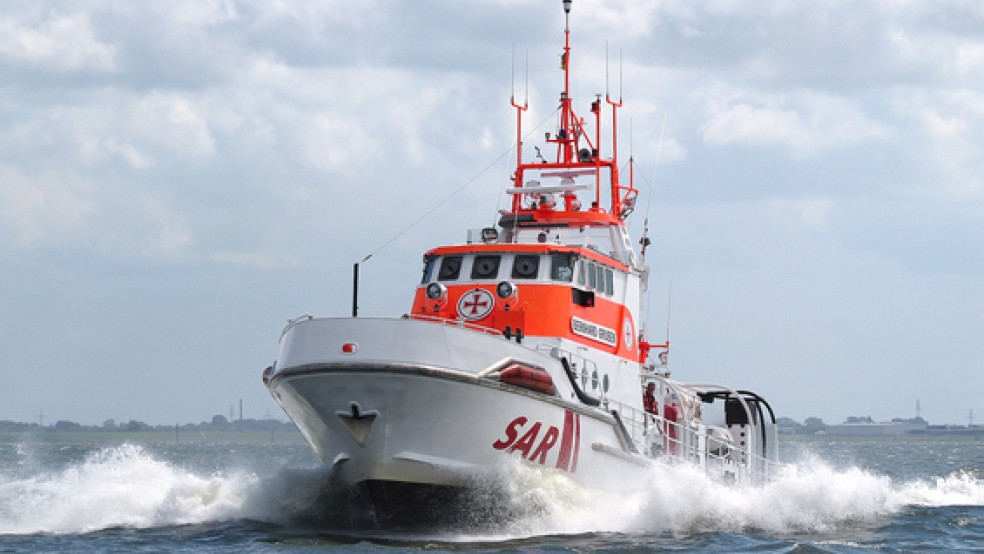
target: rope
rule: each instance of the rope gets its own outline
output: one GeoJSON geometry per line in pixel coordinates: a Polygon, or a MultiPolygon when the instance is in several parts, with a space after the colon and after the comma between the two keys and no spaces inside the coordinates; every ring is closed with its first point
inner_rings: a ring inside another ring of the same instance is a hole
{"type": "MultiPolygon", "coordinates": [[[[476,181],[513,151],[519,145],[513,144],[474,176],[463,184],[421,216],[406,227],[401,231],[378,247],[356,263],[363,263],[398,239],[436,211],[466,188],[476,181]]],[[[528,132],[523,138],[527,138],[531,134],[537,131],[559,111],[559,107],[533,129],[528,132]]]]}

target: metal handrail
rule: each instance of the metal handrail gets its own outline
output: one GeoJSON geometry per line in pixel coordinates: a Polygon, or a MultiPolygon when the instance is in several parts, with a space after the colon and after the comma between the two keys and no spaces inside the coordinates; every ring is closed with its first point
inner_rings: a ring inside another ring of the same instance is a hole
{"type": "MultiPolygon", "coordinates": [[[[547,344],[538,343],[534,346],[534,350],[539,353],[544,353],[556,359],[560,359],[560,357],[566,357],[571,364],[579,363],[581,367],[585,369],[592,368],[597,372],[597,363],[589,358],[576,354],[566,349],[560,347],[547,344]]],[[[604,397],[604,393],[600,396],[604,397]]]]}
{"type": "Polygon", "coordinates": [[[484,333],[495,336],[502,336],[502,332],[496,329],[466,322],[462,319],[451,319],[428,315],[414,314],[410,314],[406,318],[411,320],[438,323],[450,326],[463,328],[484,333]]]}
{"type": "MultiPolygon", "coordinates": [[[[408,314],[399,319],[437,323],[462,328],[480,332],[494,336],[503,336],[502,332],[496,329],[466,322],[462,319],[449,319],[436,316],[417,314],[408,314]]],[[[292,327],[300,322],[321,319],[308,314],[305,314],[289,320],[282,332],[281,337],[292,327]]],[[[396,320],[396,318],[380,318],[387,319],[396,320]]]]}
{"type": "MultiPolygon", "coordinates": [[[[612,402],[617,408],[622,418],[623,423],[634,440],[643,445],[643,449],[649,456],[662,455],[675,459],[701,463],[708,467],[714,465],[727,470],[729,466],[742,473],[742,478],[749,478],[759,482],[781,465],[777,458],[763,456],[756,452],[752,444],[742,447],[729,440],[721,443],[728,447],[714,452],[710,446],[711,442],[704,442],[704,449],[698,448],[701,429],[705,433],[708,427],[687,419],[683,421],[672,421],[659,414],[648,413],[617,402],[612,402]]],[[[709,441],[711,437],[705,437],[704,441],[709,441]]]]}

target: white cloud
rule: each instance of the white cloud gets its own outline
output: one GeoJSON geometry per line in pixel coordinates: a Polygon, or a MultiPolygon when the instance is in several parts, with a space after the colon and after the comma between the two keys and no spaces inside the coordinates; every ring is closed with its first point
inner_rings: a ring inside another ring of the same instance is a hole
{"type": "Polygon", "coordinates": [[[737,90],[714,86],[707,93],[707,119],[701,127],[704,141],[717,146],[767,147],[787,150],[796,159],[813,158],[833,150],[850,148],[869,141],[881,139],[887,135],[887,128],[864,114],[855,102],[840,97],[809,91],[801,91],[768,94],[754,91],[737,90]]]}
{"type": "Polygon", "coordinates": [[[896,108],[901,115],[913,118],[919,125],[912,130],[913,139],[918,141],[921,148],[915,161],[931,169],[934,175],[933,179],[922,182],[920,188],[923,194],[948,200],[976,203],[984,211],[984,151],[980,148],[984,137],[982,129],[984,122],[984,97],[976,92],[959,87],[926,92],[896,100],[896,108]]]}
{"type": "Polygon", "coordinates": [[[209,258],[210,260],[217,263],[259,268],[262,269],[270,269],[284,267],[296,266],[298,261],[290,257],[274,255],[269,253],[254,251],[222,251],[212,254],[209,258]]]}
{"type": "Polygon", "coordinates": [[[99,193],[101,201],[99,213],[93,215],[90,225],[93,229],[86,241],[86,250],[92,250],[95,257],[115,260],[127,260],[139,263],[146,261],[165,262],[194,259],[198,254],[196,236],[193,226],[184,212],[171,201],[154,191],[129,184],[125,185],[107,186],[99,193]]]}
{"type": "Polygon", "coordinates": [[[194,234],[182,217],[156,199],[151,198],[146,201],[143,212],[148,218],[149,233],[145,240],[145,255],[151,258],[180,256],[194,243],[194,234]]]}
{"type": "Polygon", "coordinates": [[[176,3],[177,5],[167,7],[173,14],[173,20],[179,25],[191,25],[197,27],[211,26],[234,21],[238,15],[235,3],[230,0],[195,0],[176,3]]]}
{"type": "Polygon", "coordinates": [[[0,227],[6,227],[8,232],[2,234],[13,237],[14,246],[45,246],[63,240],[74,238],[76,234],[84,230],[87,216],[93,211],[93,204],[86,196],[85,186],[72,176],[68,175],[47,174],[41,177],[34,177],[26,175],[14,167],[0,164],[0,227]]]}
{"type": "Polygon", "coordinates": [[[968,128],[967,122],[961,118],[957,117],[946,117],[941,115],[936,111],[930,109],[923,112],[922,117],[925,124],[932,137],[938,138],[953,137],[960,135],[966,132],[968,128]]]}
{"type": "MultiPolygon", "coordinates": [[[[242,86],[253,92],[248,95],[234,95],[225,104],[246,116],[234,124],[246,123],[269,143],[283,144],[285,154],[307,166],[327,171],[351,173],[366,163],[376,164],[382,158],[405,161],[415,165],[432,164],[434,149],[458,149],[472,153],[482,140],[446,141],[442,133],[455,130],[463,131],[475,127],[475,136],[480,138],[488,123],[475,116],[480,113],[469,111],[472,83],[460,75],[424,72],[415,73],[401,68],[371,67],[292,67],[264,58],[257,58],[244,76],[242,86]]],[[[220,99],[212,99],[212,105],[220,105],[220,99]]],[[[233,123],[233,118],[224,117],[225,123],[233,123]]]]}
{"type": "Polygon", "coordinates": [[[180,156],[193,158],[206,157],[214,153],[215,144],[202,108],[195,99],[179,94],[154,92],[140,100],[134,107],[129,128],[142,142],[162,146],[167,150],[180,156]]]}
{"type": "Polygon", "coordinates": [[[147,154],[142,151],[132,144],[128,143],[123,143],[113,138],[106,139],[105,147],[106,151],[112,154],[116,154],[124,160],[128,166],[134,169],[148,169],[153,163],[153,159],[147,154]]]}
{"type": "Polygon", "coordinates": [[[961,44],[957,48],[955,54],[954,66],[957,71],[962,74],[968,74],[976,72],[984,72],[984,43],[975,42],[961,44]]]}
{"type": "Polygon", "coordinates": [[[800,220],[808,226],[820,230],[827,230],[829,227],[829,215],[835,206],[835,202],[831,199],[827,198],[804,198],[800,199],[779,202],[781,208],[787,206],[794,212],[798,214],[800,220]]]}
{"type": "Polygon", "coordinates": [[[938,103],[958,113],[964,114],[967,117],[984,120],[984,94],[961,86],[945,89],[939,95],[938,103]]]}
{"type": "Polygon", "coordinates": [[[87,72],[100,73],[109,73],[116,70],[116,47],[98,40],[87,15],[81,14],[67,15],[54,15],[42,21],[31,24],[8,18],[0,19],[0,59],[21,66],[35,67],[54,72],[77,73],[87,72]]]}
{"type": "MultiPolygon", "coordinates": [[[[833,199],[820,197],[808,197],[797,199],[769,198],[755,201],[747,200],[702,204],[690,207],[678,206],[675,213],[663,215],[668,220],[667,224],[678,227],[673,233],[684,232],[695,236],[685,239],[689,252],[669,253],[688,266],[696,262],[696,267],[712,267],[724,271],[773,271],[781,273],[800,272],[809,273],[828,266],[844,256],[833,240],[837,230],[832,218],[837,206],[833,199]]],[[[671,251],[680,247],[673,245],[671,251]]]]}
{"type": "Polygon", "coordinates": [[[371,136],[364,120],[336,111],[324,113],[305,114],[297,120],[291,128],[300,159],[309,166],[327,171],[333,171],[351,174],[357,166],[378,154],[376,142],[371,136]]]}
{"type": "Polygon", "coordinates": [[[581,14],[591,14],[591,18],[580,18],[575,20],[579,26],[579,31],[604,36],[617,36],[621,42],[636,37],[645,36],[651,32],[654,21],[654,17],[661,7],[659,3],[653,2],[640,3],[633,0],[585,0],[575,4],[572,17],[577,17],[581,14]]]}
{"type": "Polygon", "coordinates": [[[207,158],[215,154],[216,144],[206,115],[212,108],[206,105],[207,100],[194,95],[153,92],[143,95],[135,95],[128,91],[102,90],[91,93],[81,93],[72,98],[72,102],[50,103],[38,109],[26,101],[11,106],[7,115],[15,123],[5,128],[0,127],[0,142],[6,149],[8,162],[23,165],[39,165],[44,167],[81,165],[92,171],[112,169],[114,161],[121,161],[130,169],[145,170],[163,162],[207,158]]]}

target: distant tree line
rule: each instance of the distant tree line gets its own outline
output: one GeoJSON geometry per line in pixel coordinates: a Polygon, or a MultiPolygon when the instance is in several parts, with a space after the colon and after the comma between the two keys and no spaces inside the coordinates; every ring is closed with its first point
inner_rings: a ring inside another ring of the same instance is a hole
{"type": "Polygon", "coordinates": [[[83,425],[74,421],[60,420],[49,426],[42,426],[37,423],[29,423],[0,420],[0,432],[24,432],[53,430],[58,431],[85,432],[174,432],[176,428],[182,431],[263,431],[269,432],[284,431],[295,431],[296,427],[291,421],[283,422],[271,419],[246,419],[229,421],[224,415],[216,415],[209,421],[196,424],[192,423],[173,425],[151,425],[138,420],[118,421],[111,419],[107,419],[100,425],[83,425]]]}
{"type": "MultiPolygon", "coordinates": [[[[821,418],[815,417],[808,417],[801,423],[787,417],[782,417],[777,419],[777,424],[782,432],[794,434],[813,434],[827,430],[827,425],[821,418]]],[[[846,424],[870,424],[875,423],[871,416],[848,416],[845,421],[846,424]]],[[[890,422],[897,423],[908,423],[927,424],[926,420],[919,416],[912,418],[893,418],[890,422]]]]}
{"type": "Polygon", "coordinates": [[[787,417],[781,417],[777,419],[777,425],[782,432],[798,434],[813,434],[825,430],[827,426],[820,417],[808,417],[801,423],[787,417]]]}

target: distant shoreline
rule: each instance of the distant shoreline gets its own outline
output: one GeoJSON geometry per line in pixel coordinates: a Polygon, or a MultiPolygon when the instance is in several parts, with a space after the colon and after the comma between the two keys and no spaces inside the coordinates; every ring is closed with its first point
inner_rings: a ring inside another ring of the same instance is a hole
{"type": "Polygon", "coordinates": [[[63,431],[50,428],[40,428],[26,431],[0,431],[0,444],[44,443],[49,444],[101,444],[110,445],[127,443],[150,444],[237,444],[241,445],[258,444],[307,445],[302,435],[295,429],[264,431],[249,430],[245,431],[229,430],[214,431],[194,430],[176,430],[118,431],[63,431]]]}

